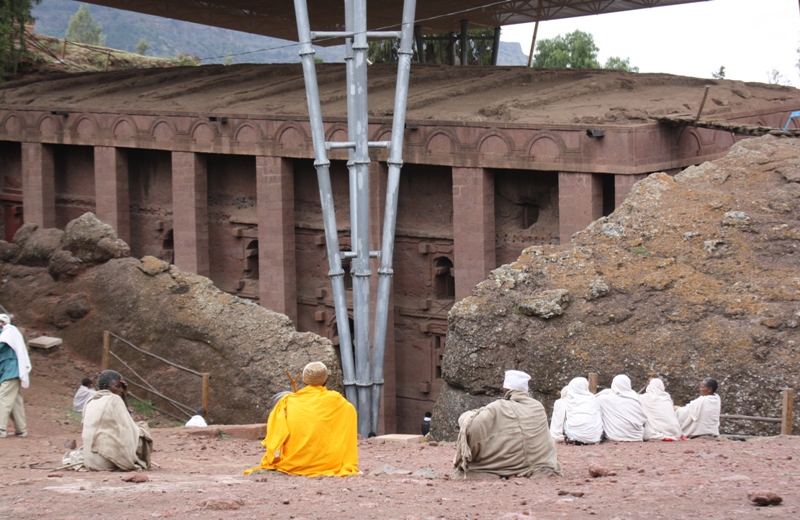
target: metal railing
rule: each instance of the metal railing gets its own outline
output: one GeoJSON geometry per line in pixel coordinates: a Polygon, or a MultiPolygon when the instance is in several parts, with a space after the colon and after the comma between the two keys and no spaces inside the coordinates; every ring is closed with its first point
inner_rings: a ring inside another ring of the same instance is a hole
{"type": "MultiPolygon", "coordinates": [[[[209,410],[209,394],[210,374],[200,372],[184,367],[139,347],[119,336],[109,331],[103,331],[102,371],[108,369],[111,356],[142,383],[138,383],[127,378],[129,384],[163,399],[181,413],[189,417],[194,416],[196,409],[167,396],[160,392],[119,356],[110,349],[112,337],[138,352],[158,360],[170,366],[201,378],[202,407],[209,410]]],[[[183,419],[169,412],[154,406],[153,408],[159,412],[179,420],[183,419]]],[[[141,401],[141,399],[131,392],[127,392],[133,397],[141,401]]]]}

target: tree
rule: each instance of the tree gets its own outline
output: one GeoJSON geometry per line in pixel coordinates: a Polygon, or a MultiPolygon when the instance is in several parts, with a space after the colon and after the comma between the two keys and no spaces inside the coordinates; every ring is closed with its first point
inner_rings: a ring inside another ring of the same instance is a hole
{"type": "MultiPolygon", "coordinates": [[[[426,63],[445,64],[449,62],[449,53],[453,52],[458,59],[461,55],[461,41],[455,33],[444,33],[446,34],[430,35],[430,39],[426,41],[424,47],[425,59],[426,63]]],[[[494,32],[492,28],[468,30],[468,40],[467,59],[469,65],[491,65],[491,58],[494,32]]],[[[377,63],[384,62],[389,63],[398,61],[397,53],[399,46],[399,40],[383,40],[370,42],[367,57],[372,62],[377,63]]],[[[419,49],[415,49],[415,55],[419,61],[419,49]]]]}
{"type": "Polygon", "coordinates": [[[712,72],[712,78],[718,80],[724,79],[726,74],[725,67],[721,66],[717,72],[712,72]]]}
{"type": "Polygon", "coordinates": [[[17,66],[19,59],[25,51],[24,30],[25,24],[33,21],[31,14],[31,7],[39,4],[42,0],[1,0],[0,5],[0,73],[9,73],[16,74],[17,66]]]}
{"type": "Polygon", "coordinates": [[[606,62],[603,68],[611,70],[620,70],[630,72],[639,73],[639,67],[630,65],[630,59],[628,58],[623,59],[619,57],[610,57],[606,62]]]}
{"type": "Polygon", "coordinates": [[[591,34],[577,30],[564,36],[559,35],[550,39],[542,39],[537,44],[532,67],[539,68],[601,68],[597,58],[598,48],[595,44],[591,34]]]}
{"type": "Polygon", "coordinates": [[[141,55],[145,55],[149,47],[149,46],[145,38],[141,37],[136,47],[136,52],[141,55]]]}
{"type": "Polygon", "coordinates": [[[66,39],[79,43],[84,43],[90,45],[105,46],[105,36],[102,32],[102,26],[93,19],[90,12],[88,4],[82,4],[74,15],[70,19],[66,34],[66,39]]]}
{"type": "Polygon", "coordinates": [[[768,83],[775,85],[791,85],[791,83],[777,68],[771,68],[767,73],[768,83]]]}

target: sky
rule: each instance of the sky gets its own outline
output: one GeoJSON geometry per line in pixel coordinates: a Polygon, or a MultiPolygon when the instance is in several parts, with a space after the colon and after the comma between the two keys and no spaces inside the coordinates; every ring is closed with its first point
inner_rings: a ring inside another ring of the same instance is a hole
{"type": "MultiPolygon", "coordinates": [[[[540,22],[537,39],[551,38],[578,30],[592,34],[599,50],[598,57],[601,65],[610,57],[630,58],[631,65],[638,66],[641,72],[660,72],[706,78],[724,66],[727,79],[767,83],[770,69],[777,69],[785,79],[782,83],[800,88],[800,77],[797,66],[800,43],[800,9],[798,0],[712,0],[682,5],[661,7],[559,20],[540,22]]],[[[520,43],[525,54],[529,52],[534,27],[533,23],[502,27],[500,40],[520,43]]]]}

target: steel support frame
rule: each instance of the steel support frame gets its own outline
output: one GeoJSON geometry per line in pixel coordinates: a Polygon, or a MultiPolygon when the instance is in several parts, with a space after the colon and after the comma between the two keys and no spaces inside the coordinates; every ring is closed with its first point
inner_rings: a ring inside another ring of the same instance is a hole
{"type": "Polygon", "coordinates": [[[387,147],[386,142],[368,142],[367,57],[367,37],[386,37],[386,32],[368,32],[367,27],[367,0],[345,0],[345,19],[346,63],[348,123],[348,144],[332,146],[325,139],[315,67],[309,16],[306,0],[294,0],[301,60],[303,68],[325,234],[340,346],[346,398],[355,406],[358,413],[358,433],[364,437],[377,433],[383,384],[383,371],[392,276],[392,266],[403,142],[414,29],[415,0],[405,0],[398,53],[398,69],[391,140],[388,144],[389,152],[386,202],[380,253],[370,253],[369,228],[369,147],[387,147]],[[351,213],[351,252],[340,252],[327,149],[348,147],[348,160],[351,213]],[[354,351],[351,342],[344,285],[343,258],[352,258],[354,334],[354,351]],[[380,257],[379,275],[372,349],[370,349],[370,257],[380,257]]]}

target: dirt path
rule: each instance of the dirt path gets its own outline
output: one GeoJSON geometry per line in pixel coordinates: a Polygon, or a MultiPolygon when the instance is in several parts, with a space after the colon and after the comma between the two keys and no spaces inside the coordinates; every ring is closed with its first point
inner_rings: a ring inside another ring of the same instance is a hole
{"type": "Polygon", "coordinates": [[[80,438],[80,425],[68,411],[77,381],[97,368],[60,352],[47,357],[32,353],[35,370],[30,389],[25,392],[30,437],[0,439],[0,515],[4,518],[255,518],[319,519],[340,518],[456,519],[601,518],[797,518],[800,501],[800,437],[751,438],[745,442],[695,440],[676,443],[607,443],[591,447],[559,446],[559,456],[565,472],[563,479],[449,480],[454,449],[452,444],[402,444],[376,439],[359,442],[361,477],[312,479],[274,474],[242,475],[242,469],[256,465],[263,454],[259,441],[236,437],[199,435],[184,428],[157,428],[153,430],[156,468],[146,473],[147,483],[122,482],[125,473],[81,473],[30,468],[53,468],[59,465],[65,442],[80,438]],[[748,501],[747,494],[759,490],[775,492],[783,498],[783,505],[759,509],[748,501]],[[593,464],[617,474],[591,479],[588,469],[593,464]],[[387,465],[400,471],[386,473],[387,465]]]}

